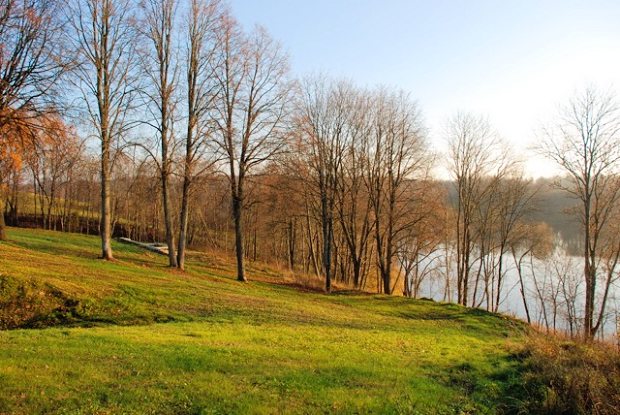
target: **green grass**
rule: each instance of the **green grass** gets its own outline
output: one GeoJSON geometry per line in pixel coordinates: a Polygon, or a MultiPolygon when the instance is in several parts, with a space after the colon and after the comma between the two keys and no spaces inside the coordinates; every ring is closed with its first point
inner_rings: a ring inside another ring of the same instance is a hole
{"type": "MultiPolygon", "coordinates": [[[[47,213],[48,205],[47,199],[44,195],[41,201],[41,194],[36,196],[36,212],[35,209],[35,194],[30,191],[19,191],[17,195],[17,203],[19,214],[28,214],[32,215],[34,214],[41,215],[41,202],[43,202],[43,212],[47,213]]],[[[86,217],[88,212],[87,211],[88,204],[85,202],[69,199],[72,209],[72,213],[81,216],[86,217]]],[[[55,197],[54,206],[52,210],[52,214],[59,214],[63,207],[67,199],[60,197],[55,197]]],[[[96,209],[91,214],[97,215],[98,213],[96,209]]]]}
{"type": "Polygon", "coordinates": [[[451,305],[392,297],[350,293],[328,295],[297,289],[276,271],[263,266],[249,267],[250,284],[237,283],[232,276],[232,264],[226,259],[204,254],[191,256],[186,274],[166,269],[164,258],[128,245],[114,244],[116,262],[98,261],[98,238],[32,230],[9,229],[9,242],[0,244],[0,324],[13,330],[0,331],[0,413],[32,414],[39,413],[85,414],[149,413],[158,414],[262,413],[420,413],[437,414],[516,413],[528,393],[521,388],[523,365],[514,353],[526,338],[524,326],[504,317],[451,305]]]}

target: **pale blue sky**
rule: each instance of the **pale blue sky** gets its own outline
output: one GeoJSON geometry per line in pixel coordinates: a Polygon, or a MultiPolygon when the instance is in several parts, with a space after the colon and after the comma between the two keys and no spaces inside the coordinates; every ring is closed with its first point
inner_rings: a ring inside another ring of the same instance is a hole
{"type": "MultiPolygon", "coordinates": [[[[411,92],[421,105],[433,142],[441,150],[442,126],[448,116],[459,110],[469,110],[487,115],[502,136],[522,148],[536,140],[535,131],[555,113],[558,106],[578,89],[588,84],[595,84],[604,88],[620,86],[620,1],[464,0],[409,1],[405,0],[321,0],[313,1],[291,0],[229,0],[235,15],[247,28],[257,23],[265,26],[290,54],[294,74],[300,76],[313,72],[324,72],[337,77],[345,77],[365,86],[381,84],[399,87],[411,92]]],[[[528,167],[533,175],[550,174],[551,170],[542,161],[532,160],[528,167]]]]}

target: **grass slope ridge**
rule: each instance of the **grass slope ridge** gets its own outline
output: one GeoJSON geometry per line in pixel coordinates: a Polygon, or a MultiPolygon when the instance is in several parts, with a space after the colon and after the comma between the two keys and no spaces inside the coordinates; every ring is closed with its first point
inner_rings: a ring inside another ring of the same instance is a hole
{"type": "Polygon", "coordinates": [[[114,245],[117,262],[95,261],[98,244],[94,237],[41,231],[9,229],[9,242],[0,246],[0,320],[5,328],[23,328],[0,332],[0,413],[30,414],[35,413],[107,414],[126,413],[180,414],[223,413],[517,413],[529,392],[522,387],[523,364],[510,350],[524,341],[524,326],[501,316],[451,305],[393,297],[356,294],[326,295],[304,291],[285,285],[282,276],[266,268],[249,267],[253,283],[236,283],[230,263],[217,257],[194,254],[185,274],[166,269],[163,258],[128,245],[114,245]]]}

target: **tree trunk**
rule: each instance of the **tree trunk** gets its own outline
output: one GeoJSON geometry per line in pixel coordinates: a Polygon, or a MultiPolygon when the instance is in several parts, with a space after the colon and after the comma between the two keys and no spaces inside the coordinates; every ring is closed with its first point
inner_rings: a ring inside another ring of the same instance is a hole
{"type": "Polygon", "coordinates": [[[531,317],[528,304],[527,302],[527,298],[525,290],[525,286],[523,277],[522,264],[523,257],[528,253],[524,253],[518,261],[516,259],[516,253],[514,250],[512,251],[515,262],[517,266],[517,270],[519,277],[520,287],[520,291],[528,324],[531,324],[531,317]]]}
{"type": "Polygon", "coordinates": [[[496,298],[494,310],[493,311],[497,313],[499,309],[500,300],[501,296],[501,287],[503,279],[503,259],[505,248],[503,245],[500,247],[499,258],[498,274],[497,287],[496,298]]]}
{"type": "Polygon", "coordinates": [[[237,280],[243,282],[248,282],[245,275],[244,260],[243,228],[242,213],[242,198],[237,190],[233,195],[233,215],[235,231],[235,250],[237,266],[237,280]]]}
{"type": "Polygon", "coordinates": [[[177,265],[174,241],[171,210],[170,207],[169,188],[168,165],[162,167],[162,199],[164,214],[166,245],[167,243],[168,251],[169,267],[176,267],[177,265]]]}
{"type": "Polygon", "coordinates": [[[468,236],[465,242],[465,247],[463,251],[463,263],[462,270],[463,274],[462,279],[462,300],[461,304],[467,307],[468,299],[469,272],[470,264],[471,244],[468,236]]]}
{"type": "Polygon", "coordinates": [[[361,275],[362,267],[361,260],[357,258],[353,258],[352,262],[353,266],[353,278],[354,286],[356,289],[360,289],[361,281],[361,275]]]}
{"type": "Polygon", "coordinates": [[[0,197],[0,241],[5,241],[6,239],[5,223],[4,214],[4,202],[1,196],[0,197]]]}
{"type": "Polygon", "coordinates": [[[295,241],[296,237],[295,228],[295,221],[291,218],[288,223],[288,247],[289,267],[291,271],[294,271],[295,265],[295,250],[296,246],[295,241]]]}
{"type": "Polygon", "coordinates": [[[584,321],[584,332],[585,338],[589,340],[593,339],[595,334],[594,325],[594,295],[596,287],[596,272],[594,264],[589,257],[585,260],[586,292],[585,312],[584,321]]]}
{"type": "Polygon", "coordinates": [[[325,274],[325,291],[329,293],[331,292],[331,258],[332,253],[331,250],[333,230],[333,221],[329,214],[327,197],[324,194],[321,198],[322,222],[323,250],[323,271],[325,274]]]}
{"type": "Polygon", "coordinates": [[[328,219],[324,217],[323,226],[323,268],[325,275],[325,291],[329,293],[331,292],[331,264],[331,244],[332,232],[330,224],[328,219]]]}
{"type": "Polygon", "coordinates": [[[113,255],[111,245],[111,218],[110,195],[110,165],[109,142],[106,137],[102,142],[101,169],[101,207],[100,230],[102,245],[102,254],[101,258],[107,260],[113,260],[113,255]]]}
{"type": "Polygon", "coordinates": [[[592,275],[595,274],[592,263],[590,261],[590,201],[588,198],[584,203],[584,215],[585,219],[584,224],[584,262],[585,296],[586,296],[585,303],[584,328],[584,339],[590,339],[593,335],[592,331],[593,319],[593,308],[594,290],[593,286],[592,275]]]}
{"type": "Polygon", "coordinates": [[[310,221],[310,217],[309,208],[306,200],[306,219],[307,239],[309,255],[317,278],[320,274],[317,258],[317,255],[315,254],[314,243],[314,238],[312,232],[310,221]]]}
{"type": "Polygon", "coordinates": [[[384,287],[383,287],[385,295],[386,294],[391,295],[391,276],[389,271],[387,271],[383,273],[383,283],[384,287]]]}
{"type": "MultiPolygon", "coordinates": [[[[184,180],[182,194],[182,200],[180,218],[180,226],[177,257],[177,267],[181,270],[185,270],[185,255],[187,240],[189,209],[189,194],[190,180],[186,173],[184,180]]],[[[186,165],[186,172],[188,167],[186,165]]]]}

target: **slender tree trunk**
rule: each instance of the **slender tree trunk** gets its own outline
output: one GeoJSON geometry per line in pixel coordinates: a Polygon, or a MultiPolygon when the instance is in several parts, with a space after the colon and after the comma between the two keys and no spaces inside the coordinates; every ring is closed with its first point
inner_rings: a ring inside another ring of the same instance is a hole
{"type": "Polygon", "coordinates": [[[235,250],[237,266],[237,280],[243,282],[247,282],[247,279],[245,275],[244,258],[243,228],[242,207],[242,195],[239,194],[242,192],[235,188],[233,183],[233,207],[232,205],[235,233],[235,250]]]}
{"type": "Polygon", "coordinates": [[[466,233],[465,243],[462,272],[463,270],[462,283],[462,305],[467,307],[468,301],[468,293],[470,261],[471,249],[471,243],[469,237],[469,232],[466,233]]]}
{"type": "Polygon", "coordinates": [[[172,172],[171,149],[173,145],[173,138],[174,94],[176,86],[174,78],[175,65],[173,59],[172,42],[174,14],[177,0],[152,0],[143,4],[146,16],[147,32],[153,47],[152,54],[154,63],[157,68],[152,75],[157,93],[152,99],[158,111],[157,117],[159,137],[161,145],[161,175],[162,205],[164,217],[165,237],[168,250],[169,267],[177,267],[177,258],[175,250],[174,235],[170,197],[170,179],[172,172]]]}
{"type": "Polygon", "coordinates": [[[586,262],[588,262],[588,271],[586,285],[586,312],[585,331],[588,339],[594,339],[596,332],[596,328],[594,324],[594,305],[596,289],[596,277],[597,273],[595,261],[597,260],[591,255],[586,262]]]}
{"type": "Polygon", "coordinates": [[[33,176],[33,190],[34,214],[34,218],[35,226],[36,226],[38,219],[38,204],[37,206],[38,199],[37,192],[38,194],[37,185],[37,181],[35,175],[34,169],[32,170],[33,176]]]}
{"type": "Polygon", "coordinates": [[[314,245],[314,240],[311,227],[310,220],[310,216],[309,207],[306,199],[305,203],[306,211],[306,219],[307,239],[309,255],[315,272],[315,275],[320,276],[320,273],[318,263],[315,252],[314,245]]]}
{"type": "Polygon", "coordinates": [[[496,299],[495,303],[494,312],[498,312],[500,302],[501,292],[501,287],[503,279],[503,259],[505,247],[503,245],[500,247],[499,258],[498,275],[497,286],[496,299]]]}
{"type": "Polygon", "coordinates": [[[288,247],[289,267],[292,272],[295,267],[295,253],[296,245],[295,241],[296,237],[295,228],[295,221],[291,218],[288,223],[288,247]]]}
{"type": "Polygon", "coordinates": [[[592,333],[593,323],[593,311],[594,289],[592,276],[595,275],[594,265],[590,259],[590,220],[590,201],[588,198],[584,203],[584,255],[584,273],[586,289],[585,296],[586,296],[585,303],[584,330],[584,338],[591,339],[594,333],[592,333]]]}
{"type": "Polygon", "coordinates": [[[113,260],[113,255],[111,245],[111,212],[110,189],[110,161],[109,142],[107,138],[102,141],[101,170],[101,208],[100,231],[102,246],[102,254],[101,258],[107,260],[113,260]]]}
{"type": "Polygon", "coordinates": [[[186,160],[186,168],[185,166],[186,173],[184,179],[182,193],[182,199],[180,217],[180,228],[178,244],[177,261],[177,265],[179,269],[184,270],[185,268],[185,256],[187,240],[189,209],[189,201],[190,179],[187,174],[188,169],[186,160]]]}
{"type": "Polygon", "coordinates": [[[379,196],[376,196],[377,200],[375,203],[375,240],[377,252],[378,271],[377,290],[378,294],[382,292],[387,293],[385,290],[385,269],[383,251],[384,253],[384,240],[381,234],[381,222],[382,214],[377,206],[379,205],[379,196]]]}
{"type": "Polygon", "coordinates": [[[185,266],[185,256],[187,240],[190,194],[190,190],[193,172],[194,133],[198,120],[196,100],[200,42],[197,33],[198,27],[197,23],[198,19],[198,11],[196,1],[191,2],[192,11],[189,30],[189,52],[187,62],[187,101],[188,119],[186,136],[185,141],[185,152],[183,178],[182,196],[179,228],[179,236],[177,258],[177,265],[179,269],[184,270],[185,266]]]}
{"type": "Polygon", "coordinates": [[[361,260],[357,258],[352,258],[353,272],[353,278],[354,286],[356,289],[360,289],[361,283],[361,277],[362,267],[361,260]]]}
{"type": "Polygon", "coordinates": [[[322,208],[322,225],[323,247],[323,270],[325,274],[325,291],[329,293],[331,290],[331,259],[332,231],[332,222],[328,212],[328,203],[327,199],[324,195],[321,200],[322,208]]]}
{"type": "Polygon", "coordinates": [[[516,253],[513,249],[513,257],[515,258],[515,262],[517,266],[517,270],[519,277],[520,288],[520,292],[525,311],[528,324],[531,324],[531,318],[525,290],[525,286],[523,277],[522,262],[523,258],[528,253],[524,253],[518,261],[516,258],[516,253]]]}
{"type": "Polygon", "coordinates": [[[596,333],[603,323],[604,315],[605,310],[609,294],[612,281],[614,276],[614,272],[618,263],[620,259],[620,250],[616,247],[616,252],[614,260],[611,266],[608,266],[607,277],[605,282],[604,291],[596,323],[593,328],[593,331],[596,333]]]}
{"type": "Polygon", "coordinates": [[[457,252],[457,304],[463,304],[463,292],[465,268],[465,240],[466,226],[463,219],[463,210],[461,198],[462,189],[459,187],[459,196],[456,227],[456,236],[457,242],[456,246],[457,252]],[[464,223],[463,229],[461,229],[461,223],[464,223]]]}
{"type": "Polygon", "coordinates": [[[386,256],[384,260],[384,264],[382,272],[384,289],[384,293],[390,295],[392,294],[391,277],[391,259],[392,253],[391,244],[389,239],[386,244],[386,256]]]}
{"type": "Polygon", "coordinates": [[[257,251],[258,239],[257,228],[255,225],[254,229],[253,238],[253,245],[252,250],[253,248],[253,254],[252,258],[255,263],[257,260],[257,251]]]}
{"type": "Polygon", "coordinates": [[[387,214],[387,225],[385,253],[385,258],[383,262],[383,270],[382,270],[384,282],[384,290],[385,294],[391,295],[393,291],[391,280],[392,268],[392,264],[394,256],[395,232],[395,211],[396,199],[394,179],[390,170],[389,179],[390,186],[389,197],[389,202],[387,214]]]}
{"type": "Polygon", "coordinates": [[[169,267],[177,267],[177,261],[175,249],[172,221],[172,216],[170,204],[169,189],[169,176],[168,171],[169,167],[162,167],[162,201],[164,213],[165,231],[166,243],[168,247],[168,251],[169,267]]]}
{"type": "MultiPolygon", "coordinates": [[[[20,180],[20,175],[15,174],[13,178],[12,194],[11,196],[12,200],[11,205],[11,210],[10,210],[13,226],[19,226],[19,215],[18,211],[19,207],[19,203],[18,184],[20,180]]],[[[1,178],[0,181],[1,183],[1,178]]]]}
{"type": "Polygon", "coordinates": [[[55,193],[56,191],[55,178],[52,178],[50,188],[50,194],[48,199],[47,216],[47,229],[52,230],[56,230],[55,219],[52,223],[52,213],[55,207],[55,200],[56,196],[55,193]]]}
{"type": "MultiPolygon", "coordinates": [[[[162,110],[162,130],[161,134],[162,148],[162,166],[161,177],[162,199],[162,206],[164,215],[165,233],[166,242],[168,249],[168,253],[169,267],[177,267],[177,262],[174,240],[174,233],[172,221],[172,215],[170,203],[170,168],[171,163],[170,156],[168,152],[169,138],[168,134],[167,121],[168,116],[166,110],[162,110]]],[[[166,100],[162,100],[162,108],[167,108],[168,104],[166,100]]]]}
{"type": "Polygon", "coordinates": [[[0,241],[2,241],[6,240],[5,220],[4,215],[4,199],[3,201],[1,194],[0,197],[0,241]]]}
{"type": "MultiPolygon", "coordinates": [[[[6,234],[6,227],[4,213],[5,208],[4,205],[4,197],[1,191],[0,192],[0,241],[3,241],[7,239],[6,234]]],[[[2,176],[0,176],[0,187],[2,183],[2,176]]],[[[36,209],[35,212],[36,214],[36,209]]]]}

